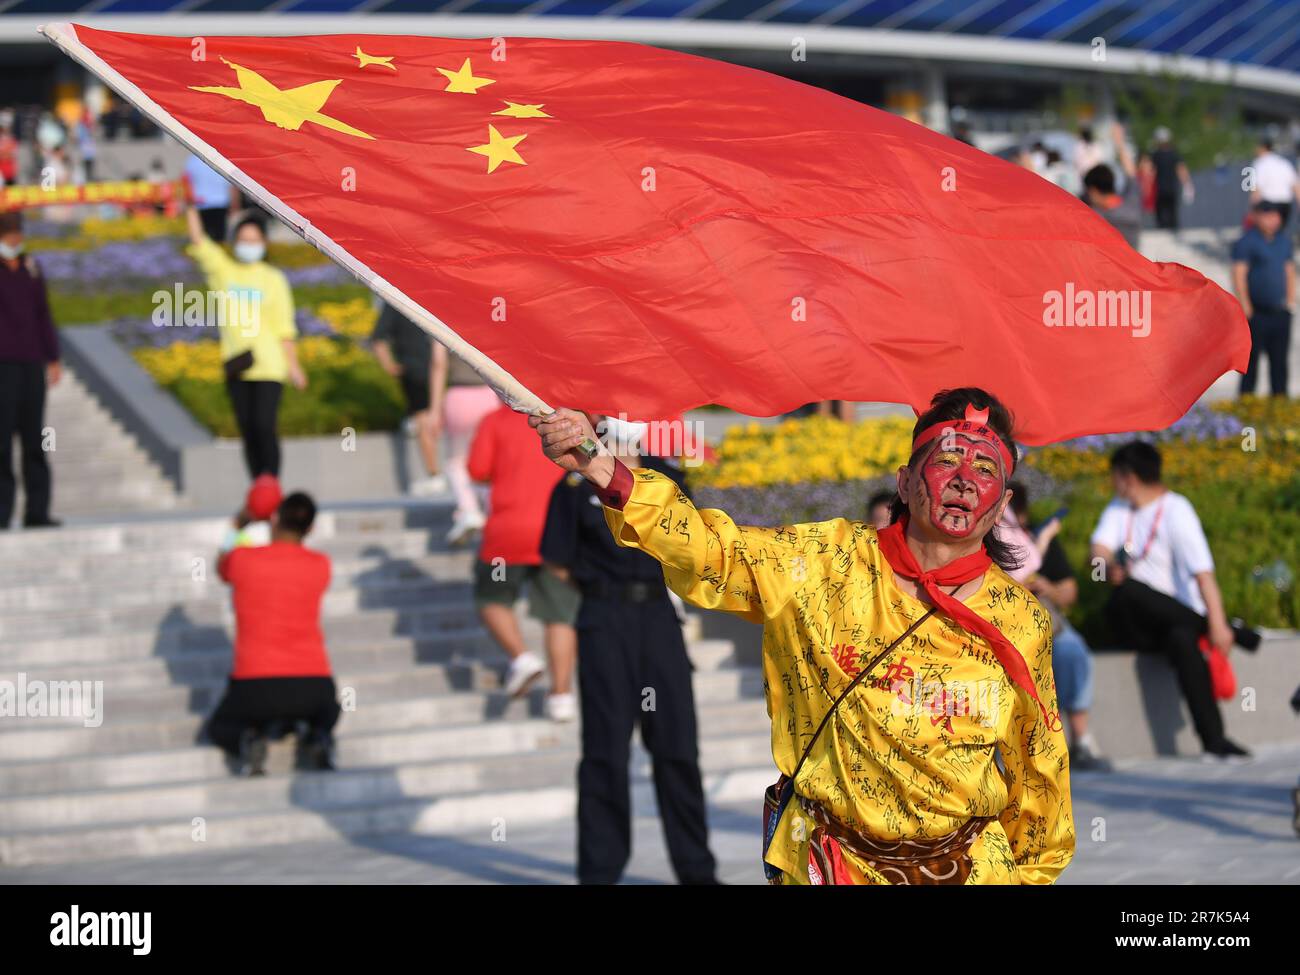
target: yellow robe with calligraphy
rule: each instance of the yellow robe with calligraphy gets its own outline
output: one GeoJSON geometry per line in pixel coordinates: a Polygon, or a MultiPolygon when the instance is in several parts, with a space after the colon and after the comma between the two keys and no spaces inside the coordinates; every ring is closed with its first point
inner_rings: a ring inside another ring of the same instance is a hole
{"type": "MultiPolygon", "coordinates": [[[[972,846],[971,884],[1053,883],[1072,858],[1075,843],[1065,734],[1048,729],[1033,698],[1010,682],[988,643],[936,612],[874,669],[844,701],[815,744],[797,782],[798,793],[821,804],[836,821],[880,840],[940,837],[977,815],[995,817],[972,846]]],[[[619,545],[644,550],[662,563],[667,586],[698,607],[728,611],[763,625],[764,684],[776,766],[789,777],[820,720],[853,674],[907,629],[928,607],[898,587],[871,526],[843,519],[771,529],[739,527],[722,511],[696,508],[671,480],[652,470],[635,469],[633,490],[622,511],[606,507],[605,518],[619,545]]],[[[966,604],[997,626],[1022,654],[1048,710],[1058,709],[1051,669],[1051,619],[1030,592],[993,565],[966,604]]],[[[784,872],[786,883],[806,883],[810,827],[797,802],[790,802],[777,829],[766,860],[784,872]]],[[[888,882],[846,849],[848,870],[861,884],[888,882]]]]}

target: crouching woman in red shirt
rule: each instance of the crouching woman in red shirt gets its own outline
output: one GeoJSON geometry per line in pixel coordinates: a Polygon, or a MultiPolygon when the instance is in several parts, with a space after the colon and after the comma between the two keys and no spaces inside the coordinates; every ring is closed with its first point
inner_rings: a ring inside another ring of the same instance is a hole
{"type": "Polygon", "coordinates": [[[256,776],[264,774],[268,740],[298,731],[297,767],[303,770],[333,769],[333,728],[341,712],[320,625],[321,601],[331,579],[329,557],[302,545],[317,512],[310,495],[295,492],[279,501],[279,489],[270,474],[259,478],[234,523],[238,533],[219,559],[218,573],[231,586],[236,625],[233,667],[224,696],[209,721],[208,737],[227,752],[233,772],[256,776]],[[270,544],[249,546],[241,533],[251,522],[269,518],[271,533],[270,544]]]}

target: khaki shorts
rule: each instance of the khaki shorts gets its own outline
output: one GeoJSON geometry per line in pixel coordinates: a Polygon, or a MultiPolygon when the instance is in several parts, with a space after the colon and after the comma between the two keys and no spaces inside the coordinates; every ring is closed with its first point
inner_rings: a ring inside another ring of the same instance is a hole
{"type": "Polygon", "coordinates": [[[575,622],[582,597],[577,589],[540,565],[497,565],[476,560],[474,579],[474,598],[477,607],[487,604],[513,605],[526,587],[528,598],[528,614],[543,623],[561,623],[571,625],[575,622]]]}

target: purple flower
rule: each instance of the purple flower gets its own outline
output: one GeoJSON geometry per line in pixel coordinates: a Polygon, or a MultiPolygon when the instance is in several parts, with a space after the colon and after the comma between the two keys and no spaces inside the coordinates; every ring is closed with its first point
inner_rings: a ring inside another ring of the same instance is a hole
{"type": "Polygon", "coordinates": [[[289,269],[285,271],[288,282],[293,287],[314,285],[348,283],[354,280],[348,272],[332,262],[306,267],[289,269]]]}

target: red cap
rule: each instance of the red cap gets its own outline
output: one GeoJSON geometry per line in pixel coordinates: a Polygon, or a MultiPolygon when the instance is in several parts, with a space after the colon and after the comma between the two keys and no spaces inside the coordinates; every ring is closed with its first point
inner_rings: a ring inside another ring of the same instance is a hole
{"type": "Polygon", "coordinates": [[[255,479],[246,497],[245,509],[254,520],[266,520],[276,511],[282,499],[282,491],[277,478],[270,474],[262,474],[255,479]]]}

